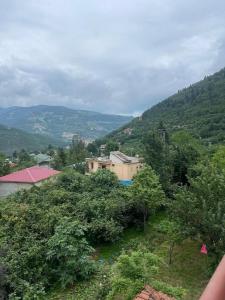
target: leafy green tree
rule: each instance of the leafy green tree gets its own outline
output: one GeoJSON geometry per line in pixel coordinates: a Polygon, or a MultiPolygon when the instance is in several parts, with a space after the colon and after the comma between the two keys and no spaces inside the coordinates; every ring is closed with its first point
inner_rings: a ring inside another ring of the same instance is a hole
{"type": "Polygon", "coordinates": [[[173,183],[181,184],[183,185],[188,184],[188,173],[193,166],[199,161],[204,152],[203,148],[198,140],[189,133],[185,131],[180,131],[172,135],[171,141],[172,139],[173,149],[172,159],[173,165],[173,180],[172,178],[173,183]]]}
{"type": "Polygon", "coordinates": [[[0,176],[1,176],[5,175],[9,173],[10,169],[8,162],[7,163],[6,159],[5,155],[4,155],[0,153],[0,176]]]}
{"type": "Polygon", "coordinates": [[[53,165],[55,168],[60,170],[61,169],[66,166],[68,158],[67,159],[67,154],[65,150],[62,148],[58,148],[56,153],[54,157],[54,161],[53,165]]]}
{"type": "Polygon", "coordinates": [[[46,152],[49,156],[53,157],[55,153],[55,149],[54,149],[53,145],[49,144],[47,148],[46,152]]]}
{"type": "Polygon", "coordinates": [[[155,229],[161,234],[163,234],[164,240],[165,241],[167,241],[169,245],[168,253],[169,261],[169,265],[173,264],[172,263],[173,254],[175,245],[181,242],[183,238],[182,232],[179,225],[176,222],[168,220],[163,220],[155,226],[155,229]]]}
{"type": "Polygon", "coordinates": [[[105,169],[102,170],[98,170],[97,172],[93,173],[89,176],[90,183],[89,184],[89,189],[91,189],[93,188],[101,190],[101,193],[106,193],[110,192],[113,188],[119,187],[118,178],[114,173],[109,170],[105,169]]]}
{"type": "Polygon", "coordinates": [[[82,220],[86,220],[88,229],[87,235],[89,240],[94,244],[104,241],[115,241],[120,235],[127,224],[126,219],[126,214],[129,208],[129,205],[123,197],[119,195],[115,192],[110,192],[107,194],[101,194],[97,191],[92,190],[92,192],[88,192],[84,193],[80,196],[80,200],[76,206],[76,215],[82,220]]]}
{"type": "Polygon", "coordinates": [[[69,170],[65,170],[57,179],[57,186],[61,187],[71,192],[83,192],[87,189],[88,183],[88,178],[87,178],[81,174],[71,169],[67,169],[69,170]]]}
{"type": "Polygon", "coordinates": [[[131,196],[133,199],[134,204],[137,210],[142,214],[143,220],[143,225],[144,231],[146,228],[146,222],[149,214],[154,214],[165,202],[165,195],[163,191],[158,177],[150,166],[147,166],[137,173],[137,174],[134,178],[134,182],[131,188],[131,196]]]}
{"type": "Polygon", "coordinates": [[[156,130],[150,131],[144,135],[143,141],[144,149],[144,157],[147,164],[151,166],[160,177],[160,181],[166,193],[169,189],[170,182],[172,175],[172,170],[170,150],[169,143],[169,136],[166,130],[161,123],[156,130]]]}
{"type": "Polygon", "coordinates": [[[56,227],[54,235],[49,239],[47,244],[48,248],[47,255],[47,259],[53,267],[52,270],[52,276],[64,286],[64,287],[78,279],[86,279],[90,276],[94,269],[94,263],[90,257],[94,250],[94,249],[90,247],[85,237],[86,228],[76,220],[74,221],[70,219],[65,219],[56,227]]]}
{"type": "Polygon", "coordinates": [[[223,145],[219,146],[213,156],[212,160],[212,164],[219,168],[224,169],[225,169],[225,146],[221,146],[223,145]]]}
{"type": "Polygon", "coordinates": [[[174,288],[161,281],[155,279],[160,267],[165,267],[162,260],[156,255],[144,249],[144,250],[133,251],[133,252],[126,254],[121,254],[112,269],[111,276],[111,290],[108,295],[106,299],[109,300],[119,299],[124,300],[129,300],[134,298],[137,293],[143,289],[146,283],[153,287],[171,295],[179,299],[184,295],[184,290],[180,288],[174,288]]]}
{"type": "Polygon", "coordinates": [[[109,155],[111,151],[118,151],[119,149],[119,144],[116,142],[112,140],[110,140],[106,143],[105,154],[108,155],[109,155]]]}
{"type": "Polygon", "coordinates": [[[12,155],[13,162],[14,160],[15,162],[18,158],[18,155],[17,151],[14,151],[12,155]]]}
{"type": "Polygon", "coordinates": [[[225,170],[212,164],[202,167],[201,174],[195,178],[190,180],[190,187],[185,187],[179,188],[173,201],[171,201],[171,213],[181,226],[183,231],[183,234],[187,236],[200,237],[203,242],[207,244],[209,251],[216,254],[218,258],[220,258],[225,248],[225,174],[225,170]]]}
{"type": "Polygon", "coordinates": [[[69,162],[72,163],[84,162],[86,157],[87,157],[87,152],[85,147],[85,143],[81,140],[75,143],[74,141],[71,145],[69,151],[69,162]]]}
{"type": "Polygon", "coordinates": [[[23,149],[19,152],[18,156],[20,164],[21,163],[23,163],[31,160],[31,158],[25,149],[23,149]]]}
{"type": "Polygon", "coordinates": [[[97,142],[93,142],[88,144],[86,149],[91,156],[98,156],[99,154],[99,148],[97,144],[95,143],[97,142]]]}
{"type": "Polygon", "coordinates": [[[25,149],[22,149],[18,154],[17,160],[17,164],[18,164],[16,168],[17,169],[21,169],[30,167],[34,165],[35,163],[34,159],[33,159],[25,149]]]}

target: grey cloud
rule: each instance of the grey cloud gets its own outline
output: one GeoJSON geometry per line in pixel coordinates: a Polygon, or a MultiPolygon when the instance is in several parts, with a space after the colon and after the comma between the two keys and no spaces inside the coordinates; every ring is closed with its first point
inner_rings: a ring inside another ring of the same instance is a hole
{"type": "Polygon", "coordinates": [[[45,104],[56,105],[64,105],[76,108],[94,110],[113,113],[130,113],[140,112],[151,106],[185,86],[200,79],[206,75],[224,67],[225,39],[225,3],[221,0],[212,1],[208,0],[191,1],[179,0],[126,0],[122,1],[82,0],[52,0],[48,1],[3,0],[0,5],[0,106],[45,104]]]}

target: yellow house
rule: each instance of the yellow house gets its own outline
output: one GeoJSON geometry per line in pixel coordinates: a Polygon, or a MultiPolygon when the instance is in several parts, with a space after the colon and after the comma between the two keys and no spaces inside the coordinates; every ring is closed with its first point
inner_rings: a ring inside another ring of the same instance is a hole
{"type": "Polygon", "coordinates": [[[87,161],[88,173],[92,173],[102,169],[107,169],[115,173],[119,179],[120,180],[131,180],[142,167],[143,165],[139,157],[131,157],[126,155],[119,151],[112,151],[114,152],[110,152],[110,156],[108,157],[89,158],[85,161],[87,161]]]}

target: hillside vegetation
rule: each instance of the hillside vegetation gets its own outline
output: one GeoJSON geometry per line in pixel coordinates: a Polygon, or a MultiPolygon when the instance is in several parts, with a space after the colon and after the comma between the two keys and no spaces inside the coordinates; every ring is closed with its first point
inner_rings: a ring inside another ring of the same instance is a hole
{"type": "Polygon", "coordinates": [[[60,142],[51,138],[35,134],[31,134],[18,129],[6,127],[2,125],[0,125],[0,152],[2,152],[8,154],[12,154],[12,152],[16,150],[18,151],[22,149],[24,149],[32,151],[37,150],[41,150],[46,147],[50,144],[55,145],[59,143],[60,142]]]}
{"type": "MultiPolygon", "coordinates": [[[[63,172],[54,181],[22,191],[1,199],[0,206],[0,299],[55,299],[131,300],[142,290],[146,283],[155,289],[161,291],[178,300],[197,300],[223,255],[225,250],[225,148],[222,129],[223,117],[222,113],[224,100],[221,95],[223,90],[224,70],[181,92],[143,114],[142,120],[136,119],[129,126],[113,134],[106,141],[105,154],[120,147],[116,140],[121,141],[126,138],[124,145],[131,153],[139,143],[145,164],[134,177],[131,186],[123,186],[114,173],[102,168],[86,177],[82,163],[87,154],[99,155],[99,141],[86,146],[82,141],[72,144],[69,149],[59,148],[53,155],[53,166],[63,172]],[[222,118],[212,118],[212,128],[207,125],[212,111],[222,118]],[[203,243],[207,249],[207,255],[200,252],[203,243]],[[212,81],[218,88],[208,89],[212,81]],[[200,92],[196,98],[193,96],[198,86],[200,92]],[[214,99],[211,106],[208,99],[214,99]],[[165,116],[162,123],[159,116],[165,116]],[[71,168],[71,162],[77,171],[71,168]],[[189,93],[194,97],[189,99],[189,93]]],[[[0,167],[1,173],[7,173],[2,155],[0,167]]],[[[26,157],[25,152],[17,154],[19,158],[26,157]]]]}
{"type": "Polygon", "coordinates": [[[10,195],[0,200],[0,298],[8,299],[57,299],[132,300],[143,288],[146,283],[154,288],[172,296],[176,299],[189,300],[198,299],[210,275],[224,254],[225,244],[224,226],[225,206],[225,146],[207,147],[185,130],[171,135],[165,131],[165,137],[157,130],[148,136],[144,146],[146,164],[136,175],[131,186],[126,187],[120,184],[116,175],[108,170],[99,170],[89,176],[78,173],[71,169],[63,169],[61,164],[62,173],[55,181],[10,195]],[[199,253],[202,243],[207,245],[208,257],[199,253]],[[126,238],[130,231],[131,236],[126,238]]]}
{"type": "Polygon", "coordinates": [[[143,114],[140,118],[136,118],[127,125],[107,136],[107,138],[116,140],[131,147],[134,146],[141,141],[143,134],[156,127],[162,121],[167,129],[170,131],[174,131],[182,129],[188,130],[193,134],[207,141],[215,143],[225,142],[225,69],[223,69],[211,76],[206,77],[201,81],[182,90],[146,111],[143,114]]]}

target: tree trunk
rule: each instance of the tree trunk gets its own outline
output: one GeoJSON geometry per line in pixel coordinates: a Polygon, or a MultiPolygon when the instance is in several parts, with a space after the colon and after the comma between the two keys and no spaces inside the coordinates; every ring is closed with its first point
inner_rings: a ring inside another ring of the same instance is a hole
{"type": "Polygon", "coordinates": [[[172,259],[173,251],[175,243],[173,241],[171,245],[170,243],[169,252],[169,265],[173,264],[172,263],[172,259]]]}
{"type": "Polygon", "coordinates": [[[144,212],[143,217],[143,229],[145,233],[146,231],[146,217],[144,212]]]}
{"type": "Polygon", "coordinates": [[[146,231],[146,225],[147,215],[147,211],[148,210],[144,209],[143,218],[143,224],[144,234],[146,231]]]}

